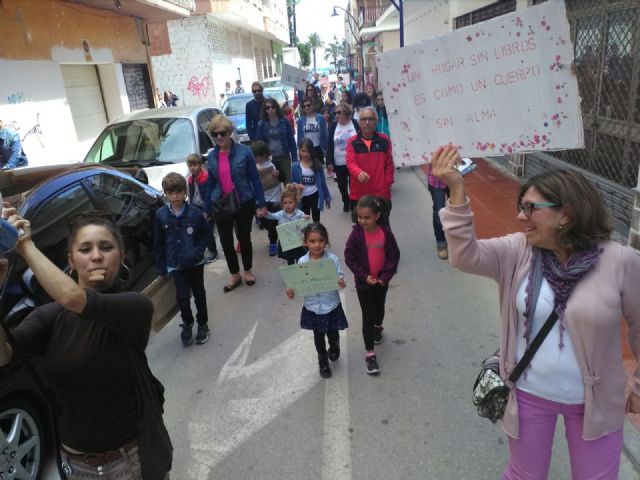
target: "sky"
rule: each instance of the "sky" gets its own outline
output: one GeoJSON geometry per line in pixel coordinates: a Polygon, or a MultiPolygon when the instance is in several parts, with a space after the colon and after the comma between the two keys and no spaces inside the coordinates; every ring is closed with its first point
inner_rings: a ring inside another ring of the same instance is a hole
{"type": "MultiPolygon", "coordinates": [[[[331,17],[334,5],[346,8],[349,0],[301,0],[296,6],[297,35],[301,42],[306,42],[310,33],[318,33],[325,44],[332,42],[334,34],[340,42],[344,37],[344,11],[337,9],[338,17],[331,17]]],[[[318,67],[322,67],[329,66],[328,61],[324,61],[324,51],[322,50],[317,52],[317,63],[318,67]]]]}

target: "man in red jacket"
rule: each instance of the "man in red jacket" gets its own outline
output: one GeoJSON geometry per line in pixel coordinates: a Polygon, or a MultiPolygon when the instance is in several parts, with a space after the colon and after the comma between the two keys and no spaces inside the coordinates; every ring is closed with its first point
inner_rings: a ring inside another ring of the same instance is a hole
{"type": "Polygon", "coordinates": [[[348,141],[346,149],[346,164],[350,177],[350,191],[349,195],[353,222],[357,223],[356,205],[358,200],[365,195],[374,195],[384,198],[387,203],[387,220],[391,207],[391,186],[394,181],[394,168],[391,142],[388,136],[375,130],[377,121],[377,115],[374,107],[366,107],[360,110],[359,124],[361,129],[359,133],[348,141]]]}

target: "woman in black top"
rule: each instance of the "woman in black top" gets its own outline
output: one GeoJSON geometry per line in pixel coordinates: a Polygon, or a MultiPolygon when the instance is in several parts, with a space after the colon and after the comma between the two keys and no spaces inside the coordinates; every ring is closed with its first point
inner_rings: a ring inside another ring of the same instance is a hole
{"type": "MultiPolygon", "coordinates": [[[[63,468],[68,478],[134,479],[156,480],[165,478],[171,467],[172,447],[162,420],[162,386],[151,374],[144,351],[148,341],[153,311],[153,304],[144,294],[134,292],[112,293],[115,279],[123,265],[123,242],[116,225],[110,218],[98,211],[76,216],[69,225],[68,258],[71,270],[78,283],[54,265],[35,245],[30,237],[29,222],[14,215],[9,220],[24,231],[15,250],[29,266],[42,286],[54,301],[35,310],[12,331],[16,347],[22,354],[42,357],[39,370],[44,382],[54,393],[63,468]]],[[[0,365],[8,364],[13,355],[13,350],[6,340],[4,330],[0,329],[0,365]]]]}

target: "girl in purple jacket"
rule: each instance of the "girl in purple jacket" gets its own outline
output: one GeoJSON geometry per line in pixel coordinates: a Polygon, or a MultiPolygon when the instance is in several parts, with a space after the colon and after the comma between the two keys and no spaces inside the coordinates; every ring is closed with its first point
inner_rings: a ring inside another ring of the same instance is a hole
{"type": "Polygon", "coordinates": [[[358,202],[356,208],[358,223],[354,227],[347,241],[344,255],[346,264],[354,274],[358,298],[362,311],[362,329],[366,352],[366,372],[371,375],[379,375],[380,371],[373,345],[383,343],[383,325],[385,303],[389,282],[397,270],[400,254],[396,240],[388,224],[379,222],[386,202],[380,197],[365,195],[358,202]]]}

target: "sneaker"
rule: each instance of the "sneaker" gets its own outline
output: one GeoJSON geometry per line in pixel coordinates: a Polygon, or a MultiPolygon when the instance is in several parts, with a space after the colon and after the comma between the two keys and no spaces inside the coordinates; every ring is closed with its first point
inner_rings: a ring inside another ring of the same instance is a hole
{"type": "Polygon", "coordinates": [[[192,324],[179,324],[182,329],[180,336],[182,342],[185,347],[190,345],[193,343],[192,324]]]}
{"type": "Polygon", "coordinates": [[[212,263],[218,259],[218,255],[217,252],[211,252],[207,251],[204,258],[206,264],[212,263]]]}
{"type": "Polygon", "coordinates": [[[197,333],[195,339],[196,344],[201,345],[207,343],[207,342],[209,338],[209,330],[208,326],[204,325],[206,326],[198,326],[197,331],[197,333]]]}
{"type": "Polygon", "coordinates": [[[376,329],[375,333],[374,334],[374,344],[378,345],[383,343],[384,339],[383,332],[382,334],[382,329],[376,329]]]}
{"type": "Polygon", "coordinates": [[[332,375],[331,369],[330,369],[328,361],[326,357],[322,358],[323,357],[319,357],[319,372],[321,377],[324,378],[330,378],[332,375]]]}
{"type": "Polygon", "coordinates": [[[366,358],[366,372],[370,375],[378,375],[380,374],[380,370],[377,361],[376,355],[368,355],[366,358]]]}
{"type": "Polygon", "coordinates": [[[350,212],[350,208],[349,204],[344,204],[343,207],[343,212],[350,212]]]}
{"type": "Polygon", "coordinates": [[[437,254],[439,258],[443,260],[447,260],[448,258],[448,251],[447,247],[438,247],[437,250],[437,254]]]}
{"type": "Polygon", "coordinates": [[[330,347],[328,353],[329,361],[330,359],[333,363],[334,362],[338,360],[340,356],[340,349],[339,345],[334,347],[330,347]]]}
{"type": "Polygon", "coordinates": [[[240,253],[241,251],[241,247],[239,243],[237,243],[235,250],[236,248],[236,252],[240,253]]]}
{"type": "Polygon", "coordinates": [[[278,250],[277,245],[276,243],[272,243],[270,244],[269,245],[269,256],[276,256],[278,250]]]}

